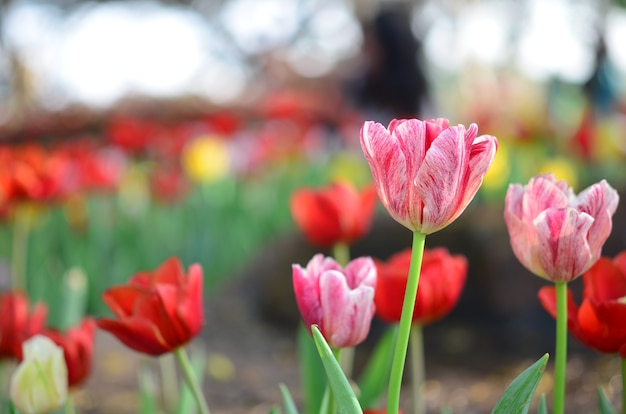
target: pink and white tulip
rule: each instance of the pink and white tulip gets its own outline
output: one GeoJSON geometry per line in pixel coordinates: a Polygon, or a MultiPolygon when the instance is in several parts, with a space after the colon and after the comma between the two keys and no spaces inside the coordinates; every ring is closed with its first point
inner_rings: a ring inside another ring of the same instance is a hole
{"type": "Polygon", "coordinates": [[[476,194],[496,154],[497,142],[495,137],[488,135],[477,136],[478,128],[474,123],[467,129],[462,125],[450,127],[448,119],[424,120],[412,119],[391,121],[388,129],[379,123],[366,121],[361,130],[361,145],[370,167],[380,200],[393,218],[409,229],[426,234],[435,232],[447,226],[461,214],[476,194]]]}
{"type": "Polygon", "coordinates": [[[309,262],[305,269],[295,263],[292,267],[293,273],[293,282],[296,299],[301,315],[306,327],[310,330],[312,325],[317,325],[330,346],[334,348],[350,347],[359,344],[367,337],[375,310],[374,299],[374,292],[377,274],[375,265],[372,259],[368,257],[353,259],[344,269],[332,258],[317,254],[309,262]]]}
{"type": "Polygon", "coordinates": [[[568,282],[580,276],[592,266],[600,257],[602,247],[612,230],[612,217],[616,210],[619,200],[618,193],[604,180],[589,187],[577,196],[565,181],[557,181],[553,175],[538,175],[530,180],[525,187],[518,184],[511,184],[506,194],[504,216],[514,254],[528,270],[541,277],[554,282],[568,282]]]}

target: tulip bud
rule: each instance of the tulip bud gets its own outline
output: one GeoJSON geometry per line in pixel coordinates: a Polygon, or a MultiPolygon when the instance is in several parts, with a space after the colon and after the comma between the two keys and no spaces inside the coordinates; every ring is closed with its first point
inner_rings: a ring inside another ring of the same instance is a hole
{"type": "Polygon", "coordinates": [[[62,348],[54,344],[52,340],[42,335],[36,335],[23,344],[23,352],[24,358],[15,371],[11,379],[10,393],[13,403],[22,414],[37,414],[51,412],[63,406],[68,394],[68,376],[62,348]]]}

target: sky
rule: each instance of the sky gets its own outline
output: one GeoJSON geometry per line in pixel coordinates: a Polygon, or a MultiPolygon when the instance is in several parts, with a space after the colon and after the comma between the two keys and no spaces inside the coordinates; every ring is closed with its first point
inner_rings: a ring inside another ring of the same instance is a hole
{"type": "MultiPolygon", "coordinates": [[[[6,37],[13,44],[18,46],[23,58],[32,69],[43,102],[54,109],[74,100],[105,108],[129,92],[160,97],[200,94],[219,103],[228,103],[240,97],[255,79],[254,67],[249,64],[249,58],[271,52],[303,77],[325,76],[345,59],[353,58],[359,51],[363,37],[351,3],[347,0],[331,2],[321,0],[302,3],[295,0],[232,0],[209,20],[189,8],[160,5],[145,1],[87,3],[68,15],[51,6],[27,0],[15,1],[6,16],[6,37]]],[[[512,63],[529,78],[540,81],[556,75],[569,82],[580,83],[589,77],[593,62],[594,24],[598,18],[594,1],[532,0],[526,2],[485,0],[465,3],[427,1],[414,19],[414,32],[423,38],[426,57],[435,69],[451,73],[460,71],[471,62],[497,67],[512,63]],[[514,37],[519,47],[510,48],[514,37]]],[[[626,73],[626,48],[620,46],[626,39],[626,11],[612,8],[606,18],[606,37],[611,60],[622,74],[626,73]]]]}

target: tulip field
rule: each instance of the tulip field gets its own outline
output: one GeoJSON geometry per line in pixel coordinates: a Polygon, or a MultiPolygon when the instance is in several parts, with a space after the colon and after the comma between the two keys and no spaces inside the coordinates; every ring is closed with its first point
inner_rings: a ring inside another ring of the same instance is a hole
{"type": "MultiPolygon", "coordinates": [[[[289,302],[301,322],[288,339],[291,371],[299,380],[276,378],[274,400],[256,404],[266,413],[437,412],[448,409],[445,399],[429,398],[428,350],[424,345],[431,325],[443,326],[475,276],[469,246],[430,245],[465,215],[498,211],[496,223],[506,234],[506,251],[532,279],[546,284],[527,300],[554,318],[554,346],[507,373],[502,389],[487,401],[495,412],[565,412],[576,404],[567,399],[568,338],[593,352],[612,354],[621,361],[622,376],[626,375],[626,337],[623,322],[626,291],[626,253],[603,256],[603,247],[612,234],[614,246],[626,240],[618,207],[626,179],[617,154],[601,168],[579,156],[561,165],[547,155],[545,141],[511,141],[474,123],[456,124],[446,119],[395,119],[386,124],[348,113],[333,117],[304,115],[302,107],[254,115],[225,112],[173,123],[137,118],[113,119],[94,136],[47,142],[19,142],[0,146],[1,284],[0,357],[7,361],[6,388],[1,404],[11,413],[106,412],[99,403],[84,404],[89,385],[102,383],[93,374],[103,340],[126,355],[128,367],[138,365],[130,413],[248,412],[243,402],[237,407],[211,406],[212,385],[236,378],[239,355],[227,355],[237,347],[227,345],[217,355],[205,347],[221,335],[211,323],[219,320],[223,330],[237,317],[237,302],[246,299],[220,297],[232,286],[246,282],[260,253],[271,251],[270,262],[282,253],[287,266],[259,268],[254,286],[276,283],[261,292],[289,292],[276,300],[289,302]],[[374,250],[356,258],[354,246],[367,237],[389,245],[384,235],[370,234],[383,216],[407,236],[408,247],[383,257],[374,250]],[[306,248],[298,250],[268,250],[272,245],[295,233],[306,248]],[[354,355],[366,345],[368,354],[364,361],[354,355]],[[207,314],[215,300],[222,311],[207,314]],[[546,156],[539,169],[534,161],[546,156]]],[[[621,390],[598,383],[598,403],[603,414],[622,406],[621,390]]],[[[245,330],[272,330],[254,319],[245,330]]],[[[486,234],[480,221],[468,225],[486,234]]],[[[229,339],[236,344],[248,331],[229,339]]]]}

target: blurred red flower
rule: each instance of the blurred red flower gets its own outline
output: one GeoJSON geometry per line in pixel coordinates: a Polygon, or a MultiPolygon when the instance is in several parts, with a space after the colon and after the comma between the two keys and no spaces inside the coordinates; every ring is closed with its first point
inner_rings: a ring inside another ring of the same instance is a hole
{"type": "Polygon", "coordinates": [[[80,385],[88,376],[91,370],[93,355],[95,324],[94,320],[90,318],[84,318],[80,325],[70,328],[66,333],[55,330],[47,330],[42,333],[51,339],[56,343],[63,348],[64,355],[68,370],[68,382],[70,387],[80,385]]]}
{"type": "MultiPolygon", "coordinates": [[[[572,292],[568,289],[568,329],[572,335],[585,345],[605,353],[619,353],[622,358],[626,358],[626,299],[626,250],[618,255],[612,260],[606,257],[602,257],[582,276],[583,282],[583,299],[580,308],[575,301],[572,292]]],[[[555,288],[551,286],[540,289],[538,296],[544,308],[555,318],[556,312],[556,301],[555,288]]]]}
{"type": "Polygon", "coordinates": [[[12,358],[21,359],[22,355],[22,343],[30,337],[43,331],[47,317],[47,308],[44,303],[39,303],[29,310],[29,300],[25,293],[17,291],[12,291],[0,294],[0,359],[5,358],[12,358]]]}
{"type": "MultiPolygon", "coordinates": [[[[442,248],[424,249],[419,286],[413,316],[413,323],[425,325],[440,319],[449,313],[457,303],[463,288],[467,273],[467,259],[460,255],[450,255],[446,249],[442,248]]],[[[387,262],[375,261],[378,272],[378,279],[375,293],[376,315],[381,319],[390,323],[396,323],[400,321],[411,258],[411,249],[409,248],[392,256],[387,262]]]]}
{"type": "Polygon", "coordinates": [[[152,272],[139,272],[132,277],[128,284],[113,287],[104,292],[102,296],[104,301],[117,318],[104,318],[97,321],[98,326],[114,335],[127,346],[137,351],[156,356],[169,352],[187,343],[200,332],[203,322],[202,290],[203,280],[202,267],[198,264],[192,264],[186,275],[179,258],[171,257],[152,272]]]}
{"type": "Polygon", "coordinates": [[[322,246],[329,246],[340,242],[350,244],[363,237],[370,227],[373,216],[376,200],[376,192],[374,186],[369,186],[360,191],[351,184],[346,182],[336,182],[324,188],[318,189],[303,188],[294,192],[290,200],[292,216],[297,225],[312,243],[322,246]]]}

